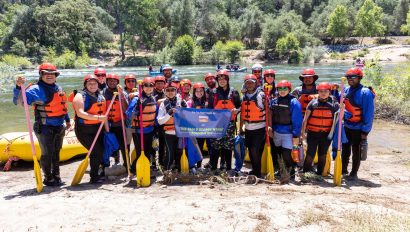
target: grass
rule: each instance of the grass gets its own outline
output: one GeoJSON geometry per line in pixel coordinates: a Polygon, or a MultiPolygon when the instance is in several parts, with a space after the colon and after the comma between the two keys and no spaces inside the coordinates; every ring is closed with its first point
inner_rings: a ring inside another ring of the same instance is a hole
{"type": "Polygon", "coordinates": [[[314,210],[310,209],[311,210],[306,210],[302,212],[301,218],[299,222],[298,223],[298,227],[302,226],[306,226],[320,224],[320,222],[333,222],[333,220],[329,214],[323,211],[314,210]]]}
{"type": "Polygon", "coordinates": [[[332,52],[331,54],[330,52],[330,57],[331,59],[340,60],[344,60],[349,59],[349,55],[344,53],[332,52]]]}

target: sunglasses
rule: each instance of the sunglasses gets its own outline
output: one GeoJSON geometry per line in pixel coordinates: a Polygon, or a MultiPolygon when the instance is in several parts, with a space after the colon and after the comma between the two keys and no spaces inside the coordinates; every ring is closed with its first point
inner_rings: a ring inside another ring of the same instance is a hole
{"type": "Polygon", "coordinates": [[[169,92],[175,92],[176,90],[176,88],[168,88],[164,91],[169,92]]]}
{"type": "Polygon", "coordinates": [[[261,70],[254,70],[251,72],[256,73],[261,73],[261,70]]]}
{"type": "Polygon", "coordinates": [[[344,76],[348,79],[355,79],[359,77],[356,75],[347,75],[349,76],[344,76]]]}
{"type": "Polygon", "coordinates": [[[125,82],[131,82],[135,83],[137,81],[133,79],[130,79],[125,82]]]}
{"type": "Polygon", "coordinates": [[[277,90],[280,91],[285,91],[289,89],[286,87],[278,87],[277,90]]]}
{"type": "Polygon", "coordinates": [[[146,83],[142,86],[147,87],[154,87],[154,84],[150,83],[151,84],[146,83]]]}
{"type": "Polygon", "coordinates": [[[105,77],[107,75],[105,74],[97,74],[94,76],[101,77],[105,77]]]}
{"type": "Polygon", "coordinates": [[[273,74],[267,74],[263,77],[270,77],[274,78],[276,76],[273,74]]]}

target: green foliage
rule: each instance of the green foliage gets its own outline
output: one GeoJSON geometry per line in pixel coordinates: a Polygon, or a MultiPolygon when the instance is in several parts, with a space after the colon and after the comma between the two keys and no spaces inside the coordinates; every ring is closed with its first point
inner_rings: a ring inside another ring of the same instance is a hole
{"type": "Polygon", "coordinates": [[[27,58],[23,57],[16,56],[14,55],[6,54],[0,58],[0,62],[2,62],[6,65],[13,67],[17,69],[26,69],[32,66],[32,64],[27,58]]]}
{"type": "Polygon", "coordinates": [[[385,26],[381,22],[383,15],[382,8],[378,6],[371,0],[365,0],[356,17],[355,28],[355,34],[359,36],[377,36],[382,35],[385,30],[385,26]]]}
{"type": "Polygon", "coordinates": [[[405,34],[410,34],[410,9],[408,13],[407,12],[406,24],[403,24],[401,27],[401,32],[403,32],[405,34]]]}
{"type": "Polygon", "coordinates": [[[192,0],[178,0],[180,1],[175,1],[173,5],[172,6],[172,36],[173,38],[177,38],[184,35],[188,35],[192,36],[193,34],[194,22],[193,14],[194,10],[192,0]]]}
{"type": "Polygon", "coordinates": [[[196,64],[200,64],[207,63],[207,60],[205,60],[205,56],[203,48],[200,46],[195,45],[194,48],[193,59],[193,63],[196,64]]]}
{"type": "Polygon", "coordinates": [[[7,64],[3,62],[0,62],[0,92],[5,93],[3,92],[10,91],[10,90],[15,84],[14,75],[16,74],[17,70],[18,69],[14,67],[7,64]]]}
{"type": "Polygon", "coordinates": [[[401,26],[404,24],[406,24],[407,13],[409,12],[410,8],[410,0],[399,0],[397,4],[393,14],[394,20],[394,25],[393,32],[397,34],[399,34],[401,31],[401,26]]]}
{"type": "Polygon", "coordinates": [[[328,34],[333,37],[344,37],[346,36],[350,26],[350,24],[346,7],[342,5],[338,5],[332,13],[330,14],[329,19],[329,23],[326,30],[327,34],[328,34]]]}
{"type": "Polygon", "coordinates": [[[286,36],[279,39],[276,44],[276,51],[281,58],[282,59],[284,59],[288,61],[288,63],[299,63],[303,57],[300,46],[300,42],[299,41],[293,33],[288,33],[286,36]]]}
{"type": "Polygon", "coordinates": [[[251,5],[246,8],[244,13],[239,19],[242,33],[242,37],[247,39],[250,41],[246,43],[248,48],[254,48],[256,44],[255,43],[255,39],[261,35],[261,30],[263,19],[262,14],[263,16],[263,12],[255,5],[251,5]]]}
{"type": "Polygon", "coordinates": [[[193,63],[193,58],[194,48],[195,44],[193,38],[189,35],[183,35],[177,39],[172,50],[172,57],[178,65],[189,65],[193,63]]]}
{"type": "Polygon", "coordinates": [[[326,50],[322,47],[306,47],[302,49],[303,59],[303,63],[318,63],[323,59],[325,54],[326,54],[326,50]]]}
{"type": "Polygon", "coordinates": [[[117,61],[115,65],[118,66],[128,67],[133,66],[147,66],[153,63],[152,60],[155,58],[150,56],[149,57],[135,56],[131,56],[133,57],[127,57],[125,60],[121,60],[117,61]]]}
{"type": "Polygon", "coordinates": [[[239,58],[239,51],[243,50],[244,48],[244,46],[242,42],[238,41],[227,41],[224,47],[225,52],[227,57],[228,58],[230,63],[235,63],[239,58]]]}
{"type": "Polygon", "coordinates": [[[93,63],[91,59],[85,51],[79,56],[77,56],[75,52],[67,49],[63,51],[62,55],[57,55],[55,49],[51,48],[49,48],[43,58],[43,62],[49,62],[54,64],[55,65],[59,68],[78,68],[85,67],[93,63]]]}
{"type": "Polygon", "coordinates": [[[160,28],[162,27],[158,27],[156,31],[154,36],[152,48],[154,51],[158,51],[161,50],[170,44],[171,38],[171,33],[170,33],[168,28],[166,27],[160,28]]]}
{"type": "Polygon", "coordinates": [[[219,42],[215,43],[210,52],[211,54],[212,63],[215,64],[222,62],[225,60],[226,55],[223,42],[221,41],[217,41],[219,42]]]}
{"type": "Polygon", "coordinates": [[[22,41],[17,38],[13,38],[13,44],[10,49],[10,52],[18,56],[24,56],[26,55],[28,51],[23,41],[22,41]]]}
{"type": "Polygon", "coordinates": [[[349,56],[345,53],[332,52],[331,54],[330,52],[330,58],[336,60],[345,60],[349,58],[349,56]]]}

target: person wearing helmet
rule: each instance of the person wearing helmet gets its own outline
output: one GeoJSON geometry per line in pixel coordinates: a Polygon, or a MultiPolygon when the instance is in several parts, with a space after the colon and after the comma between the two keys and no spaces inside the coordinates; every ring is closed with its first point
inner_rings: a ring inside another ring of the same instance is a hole
{"type": "Polygon", "coordinates": [[[165,135],[165,141],[166,151],[164,159],[164,166],[165,170],[178,169],[176,170],[181,171],[180,162],[182,150],[178,148],[178,138],[176,135],[174,121],[174,114],[177,108],[182,107],[186,108],[187,106],[186,102],[177,94],[177,89],[181,87],[178,82],[173,82],[169,81],[165,87],[165,91],[166,99],[160,104],[157,118],[158,124],[162,125],[165,135]]]}
{"type": "MultiPolygon", "coordinates": [[[[108,115],[108,119],[110,130],[110,132],[114,134],[118,141],[123,141],[123,131],[121,119],[122,118],[121,113],[119,99],[119,95],[123,96],[121,99],[122,101],[123,111],[125,110],[128,104],[125,97],[124,98],[124,92],[119,84],[120,82],[120,77],[116,74],[108,74],[106,78],[106,88],[102,89],[102,93],[107,102],[108,106],[113,99],[114,92],[121,92],[116,97],[113,104],[109,114],[108,115]]],[[[124,143],[119,142],[121,152],[123,160],[123,166],[126,167],[126,160],[124,143]]],[[[118,151],[111,155],[114,157],[116,166],[120,161],[119,155],[118,151]]],[[[124,114],[123,117],[124,119],[124,114]]]]}
{"type": "Polygon", "coordinates": [[[347,79],[349,87],[345,89],[345,98],[344,102],[346,111],[344,119],[344,126],[347,138],[349,142],[344,144],[343,143],[342,156],[342,172],[344,175],[348,174],[348,167],[351,151],[353,152],[352,161],[352,168],[347,180],[354,181],[358,179],[357,175],[360,165],[361,160],[365,160],[367,153],[367,137],[372,128],[374,113],[374,99],[375,95],[372,88],[363,86],[360,82],[363,77],[363,71],[358,68],[350,68],[345,75],[347,79]]]}
{"type": "Polygon", "coordinates": [[[188,79],[184,79],[180,82],[184,84],[182,85],[181,86],[181,93],[183,96],[185,101],[187,102],[191,100],[191,95],[190,93],[192,85],[191,81],[188,79]]]}
{"type": "MultiPolygon", "coordinates": [[[[124,80],[124,87],[123,91],[125,99],[129,102],[130,102],[132,98],[138,95],[138,93],[136,90],[136,83],[137,77],[133,74],[129,73],[125,75],[124,80]]],[[[130,146],[132,138],[132,132],[133,130],[131,124],[131,119],[127,117],[125,117],[124,121],[126,129],[126,139],[128,154],[130,154],[130,146]]]]}
{"type": "Polygon", "coordinates": [[[107,74],[105,69],[101,68],[96,68],[94,71],[94,75],[98,78],[99,84],[99,89],[102,90],[106,87],[106,76],[107,74]]]}
{"type": "Polygon", "coordinates": [[[263,66],[261,64],[257,63],[252,66],[252,74],[256,76],[257,80],[257,86],[263,85],[264,82],[263,81],[262,70],[263,72],[263,66]]]}
{"type": "Polygon", "coordinates": [[[131,118],[132,122],[133,133],[132,134],[137,155],[136,159],[132,160],[130,171],[134,176],[136,173],[136,163],[141,154],[141,145],[140,130],[141,126],[140,123],[142,123],[144,144],[143,144],[145,155],[146,153],[147,158],[151,159],[151,163],[156,167],[155,160],[155,152],[152,146],[152,143],[154,134],[154,130],[156,122],[156,118],[158,107],[153,95],[154,87],[155,83],[154,78],[150,77],[145,77],[142,82],[142,95],[141,99],[137,96],[132,99],[126,111],[127,118],[131,118]],[[140,104],[142,104],[142,112],[140,112],[140,104]],[[141,113],[142,115],[142,122],[141,121],[141,113]]]}
{"type": "Polygon", "coordinates": [[[166,82],[168,82],[172,76],[173,67],[171,65],[167,64],[163,66],[162,70],[162,74],[164,75],[166,82]]]}
{"type": "Polygon", "coordinates": [[[295,171],[293,167],[294,165],[291,155],[292,148],[299,145],[299,140],[303,118],[302,119],[301,105],[297,99],[293,96],[290,93],[292,86],[290,82],[286,80],[282,80],[277,85],[278,97],[270,101],[270,109],[268,122],[269,124],[268,131],[271,137],[273,137],[275,147],[274,151],[278,152],[277,155],[283,159],[286,169],[281,171],[290,172],[291,177],[293,180],[295,171]]]}
{"type": "Polygon", "coordinates": [[[313,69],[304,69],[299,77],[299,78],[302,82],[302,86],[296,87],[291,94],[297,98],[301,104],[302,106],[302,113],[304,116],[306,109],[307,106],[311,100],[318,97],[315,83],[319,77],[318,76],[313,69]]]}
{"type": "Polygon", "coordinates": [[[216,83],[216,79],[215,75],[211,73],[208,73],[204,75],[204,81],[206,82],[207,86],[207,88],[205,90],[207,96],[209,96],[210,92],[213,92],[216,87],[217,87],[216,83]]]}
{"type": "Polygon", "coordinates": [[[318,157],[317,174],[321,176],[326,162],[326,154],[331,142],[332,141],[327,138],[335,122],[334,117],[335,113],[339,110],[339,105],[335,98],[330,95],[332,87],[329,83],[323,82],[316,86],[319,96],[319,97],[310,101],[307,107],[301,131],[302,137],[302,141],[306,136],[307,140],[307,154],[304,162],[303,171],[308,172],[312,171],[312,164],[317,150],[318,157]]]}
{"type": "MultiPolygon", "coordinates": [[[[136,81],[137,79],[135,75],[130,73],[129,73],[124,76],[124,93],[128,95],[128,97],[130,93],[134,93],[133,95],[137,95],[136,90],[137,86],[136,85],[136,81]]],[[[134,96],[130,97],[132,98],[134,96]]]]}
{"type": "Polygon", "coordinates": [[[254,74],[245,75],[244,82],[247,91],[245,93],[242,98],[241,110],[240,119],[240,133],[245,135],[245,145],[248,149],[251,162],[252,166],[252,170],[250,174],[261,177],[261,161],[262,153],[264,148],[265,140],[266,119],[265,118],[265,96],[264,91],[257,87],[257,78],[254,74]],[[243,124],[245,127],[245,132],[243,132],[243,124]]]}
{"type": "MultiPolygon", "coordinates": [[[[154,138],[154,140],[158,139],[158,144],[159,164],[164,167],[165,146],[165,137],[164,132],[161,125],[156,124],[155,126],[155,130],[154,134],[156,138],[154,138]]],[[[158,107],[160,106],[161,102],[165,100],[165,94],[164,89],[166,84],[165,79],[165,77],[161,75],[155,77],[155,84],[154,91],[153,95],[158,107]]]]}
{"type": "MultiPolygon", "coordinates": [[[[85,148],[90,149],[93,143],[93,141],[99,129],[100,123],[104,121],[105,131],[109,131],[107,120],[105,114],[107,105],[104,97],[99,90],[99,82],[97,77],[92,74],[87,74],[84,78],[84,89],[76,93],[72,103],[75,111],[75,133],[79,141],[85,148]]],[[[90,156],[90,183],[98,184],[104,182],[104,177],[99,172],[100,164],[102,163],[104,150],[103,133],[100,133],[92,150],[90,156]]]]}
{"type": "Polygon", "coordinates": [[[211,170],[216,170],[219,157],[219,154],[225,158],[226,164],[226,170],[231,170],[232,154],[234,142],[234,133],[236,129],[236,122],[237,115],[240,111],[241,103],[239,92],[234,89],[235,88],[229,86],[229,72],[225,69],[217,72],[217,76],[216,79],[218,83],[218,87],[213,91],[209,97],[209,103],[208,108],[215,109],[226,109],[231,110],[232,114],[231,120],[228,126],[227,130],[226,135],[221,138],[215,139],[212,140],[212,152],[210,156],[210,160],[211,170]]]}
{"type": "MultiPolygon", "coordinates": [[[[62,184],[60,176],[59,161],[60,151],[62,146],[65,129],[69,129],[71,127],[69,115],[67,109],[67,98],[65,92],[56,83],[57,78],[60,74],[55,66],[49,63],[44,63],[39,66],[39,79],[37,83],[27,87],[25,91],[27,99],[27,104],[34,106],[35,121],[34,126],[34,131],[40,145],[41,153],[41,158],[40,162],[44,175],[44,185],[51,186],[58,186],[62,184]],[[63,125],[66,121],[66,126],[63,125]]],[[[17,77],[16,86],[13,90],[13,100],[14,104],[24,105],[22,98],[21,87],[25,82],[25,77],[21,75],[17,77]]]]}

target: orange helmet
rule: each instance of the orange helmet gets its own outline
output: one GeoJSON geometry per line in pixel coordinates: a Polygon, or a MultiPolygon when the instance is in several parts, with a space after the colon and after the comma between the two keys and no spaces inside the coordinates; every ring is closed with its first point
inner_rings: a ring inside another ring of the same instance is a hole
{"type": "Polygon", "coordinates": [[[92,80],[96,80],[98,83],[98,78],[93,74],[88,74],[86,75],[85,75],[83,79],[84,83],[84,84],[89,81],[92,80]]]}
{"type": "Polygon", "coordinates": [[[178,82],[169,82],[165,85],[165,89],[167,88],[174,87],[172,88],[177,88],[178,89],[180,85],[178,82]]]}
{"type": "Polygon", "coordinates": [[[48,63],[44,63],[42,64],[38,67],[40,76],[42,72],[55,74],[57,78],[60,74],[57,70],[56,66],[52,65],[54,64],[48,63]]]}
{"type": "Polygon", "coordinates": [[[129,79],[135,79],[136,80],[137,79],[135,75],[133,74],[126,74],[124,78],[125,80],[125,81],[129,79]]]}
{"type": "Polygon", "coordinates": [[[289,90],[290,91],[292,87],[291,83],[287,80],[282,80],[275,86],[279,88],[280,87],[287,87],[289,90]]]}
{"type": "Polygon", "coordinates": [[[228,82],[229,80],[230,75],[228,71],[229,70],[223,69],[221,70],[219,70],[216,75],[216,79],[218,80],[220,76],[224,75],[227,76],[228,82]]]}
{"type": "Polygon", "coordinates": [[[193,85],[193,87],[194,92],[196,88],[205,88],[204,84],[200,82],[198,82],[193,85]]]}
{"type": "Polygon", "coordinates": [[[245,83],[249,80],[254,80],[252,81],[257,82],[257,77],[253,74],[249,74],[247,75],[246,75],[244,79],[244,83],[245,83]]]}
{"type": "Polygon", "coordinates": [[[331,90],[332,88],[332,86],[327,82],[323,82],[319,84],[316,86],[317,91],[318,90],[331,90]]]}
{"type": "Polygon", "coordinates": [[[154,78],[150,77],[145,77],[142,81],[143,84],[149,83],[154,84],[155,82],[154,78]]]}
{"type": "Polygon", "coordinates": [[[275,77],[276,74],[274,70],[272,69],[268,69],[263,72],[263,76],[271,74],[272,75],[275,77]]]}
{"type": "Polygon", "coordinates": [[[205,74],[204,76],[204,80],[207,81],[207,79],[212,78],[210,77],[215,78],[215,75],[209,72],[210,73],[205,74]]]}
{"type": "Polygon", "coordinates": [[[96,68],[94,71],[94,75],[102,75],[100,74],[106,75],[106,70],[102,68],[96,68]]]}
{"type": "Polygon", "coordinates": [[[315,71],[312,69],[304,69],[300,76],[299,77],[299,78],[302,82],[304,77],[308,77],[313,76],[313,77],[315,81],[319,78],[318,75],[316,75],[315,71]]]}
{"type": "Polygon", "coordinates": [[[157,76],[156,76],[154,80],[156,84],[156,82],[158,82],[162,81],[162,82],[166,83],[165,77],[161,75],[157,76]]]}
{"type": "Polygon", "coordinates": [[[116,79],[114,80],[120,81],[120,77],[116,74],[108,74],[106,78],[107,79],[116,79]]]}
{"type": "Polygon", "coordinates": [[[351,68],[347,70],[345,76],[347,77],[354,76],[358,76],[360,78],[364,77],[363,76],[363,71],[359,68],[351,68]]]}
{"type": "Polygon", "coordinates": [[[192,84],[190,80],[188,79],[182,79],[181,82],[183,82],[184,86],[186,84],[190,84],[188,85],[192,86],[192,84]]]}

